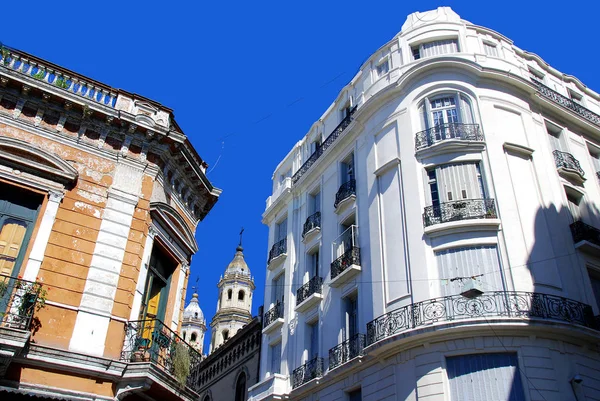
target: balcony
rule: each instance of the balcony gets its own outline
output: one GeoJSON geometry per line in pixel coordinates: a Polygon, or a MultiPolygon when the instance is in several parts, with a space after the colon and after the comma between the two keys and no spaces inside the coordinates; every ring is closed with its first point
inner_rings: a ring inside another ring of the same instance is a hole
{"type": "Polygon", "coordinates": [[[295,310],[298,312],[305,312],[309,310],[320,303],[323,298],[322,289],[323,280],[320,276],[316,276],[312,278],[305,284],[297,290],[296,306],[295,310]]]}
{"type": "Polygon", "coordinates": [[[273,245],[269,253],[267,264],[269,270],[273,270],[273,269],[281,264],[287,255],[287,240],[288,239],[284,238],[273,245]]]}
{"type": "Polygon", "coordinates": [[[539,81],[533,80],[533,82],[537,87],[538,92],[545,98],[550,100],[558,105],[563,107],[580,117],[596,125],[600,126],[600,115],[595,113],[575,102],[571,98],[566,97],[546,86],[539,81]]]}
{"type": "Polygon", "coordinates": [[[569,323],[600,330],[595,321],[591,307],[583,303],[558,296],[539,293],[521,292],[498,292],[485,293],[476,298],[469,299],[460,295],[456,295],[410,304],[385,314],[367,324],[367,346],[384,339],[423,326],[430,326],[447,322],[455,322],[461,320],[479,321],[483,325],[488,325],[488,317],[507,319],[513,319],[519,323],[523,323],[524,319],[533,320],[539,319],[569,323]]]}
{"type": "Polygon", "coordinates": [[[351,179],[340,186],[339,190],[337,191],[334,206],[336,213],[339,213],[343,210],[356,199],[356,179],[351,179]]]}
{"type": "Polygon", "coordinates": [[[303,365],[297,368],[293,371],[292,378],[292,385],[294,389],[307,383],[312,380],[317,378],[321,378],[323,374],[324,368],[323,358],[315,357],[303,365]]]}
{"type": "Polygon", "coordinates": [[[432,147],[445,147],[458,146],[462,147],[467,146],[472,142],[482,143],[484,140],[479,124],[446,123],[437,125],[426,130],[418,132],[415,137],[415,149],[417,152],[432,147]],[[442,143],[447,144],[442,146],[442,143]]]}
{"type": "Polygon", "coordinates": [[[283,311],[284,304],[278,301],[275,305],[264,314],[263,321],[263,333],[269,333],[281,327],[284,321],[283,316],[284,316],[283,311]]]}
{"type": "Polygon", "coordinates": [[[331,370],[359,356],[364,355],[364,351],[366,340],[366,336],[363,334],[355,334],[354,336],[329,350],[329,369],[331,370]]]}
{"type": "Polygon", "coordinates": [[[438,224],[465,220],[480,219],[497,219],[496,207],[494,199],[464,199],[459,201],[443,202],[438,205],[426,206],[424,210],[423,217],[424,227],[427,227],[438,224]]]}
{"type": "Polygon", "coordinates": [[[155,368],[171,376],[171,381],[176,380],[181,387],[187,387],[194,391],[198,390],[195,380],[196,374],[195,369],[201,361],[201,355],[173,331],[161,321],[157,319],[146,319],[148,320],[130,321],[125,325],[125,341],[120,360],[133,363],[128,365],[126,374],[146,376],[165,387],[174,387],[161,378],[164,374],[156,373],[155,368]],[[189,371],[185,375],[185,369],[181,369],[182,365],[189,366],[189,371]]]}
{"type": "Polygon", "coordinates": [[[575,180],[577,184],[581,185],[585,180],[584,176],[584,172],[580,165],[579,161],[570,153],[564,152],[558,150],[554,150],[553,153],[555,161],[556,166],[558,171],[561,176],[570,181],[575,180]]]}
{"type": "Polygon", "coordinates": [[[339,236],[333,243],[334,255],[334,259],[330,266],[330,271],[331,279],[330,286],[335,288],[340,286],[349,281],[359,274],[361,270],[360,251],[358,239],[358,226],[352,225],[339,236]]]}
{"type": "Polygon", "coordinates": [[[348,114],[332,132],[325,140],[320,146],[318,146],[314,153],[309,157],[292,177],[292,183],[295,184],[310,168],[322,155],[328,147],[332,145],[333,143],[351,123],[353,119],[353,115],[357,108],[355,105],[348,114]]]}
{"type": "Polygon", "coordinates": [[[321,222],[321,212],[316,212],[307,218],[304,224],[302,233],[302,237],[303,241],[307,242],[320,232],[321,222]]]}
{"type": "Polygon", "coordinates": [[[4,375],[13,358],[21,353],[29,341],[34,312],[40,309],[43,305],[45,293],[41,283],[33,282],[10,276],[0,275],[0,356],[0,378],[4,375]]]}
{"type": "Polygon", "coordinates": [[[292,183],[290,177],[286,177],[280,184],[270,197],[268,197],[266,201],[266,209],[264,210],[269,210],[270,208],[275,206],[284,195],[288,194],[291,190],[292,183]]]}
{"type": "Polygon", "coordinates": [[[600,253],[600,230],[590,225],[586,224],[581,221],[577,221],[570,225],[570,227],[574,243],[576,248],[585,251],[597,253],[600,253]]]}

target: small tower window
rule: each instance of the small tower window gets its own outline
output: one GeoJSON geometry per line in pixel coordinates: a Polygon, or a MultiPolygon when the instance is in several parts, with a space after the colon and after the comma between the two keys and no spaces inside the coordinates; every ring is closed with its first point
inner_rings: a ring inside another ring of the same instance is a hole
{"type": "Polygon", "coordinates": [[[226,341],[227,340],[229,336],[229,332],[228,330],[224,330],[222,333],[223,341],[226,341]]]}
{"type": "Polygon", "coordinates": [[[229,289],[227,295],[228,293],[228,300],[231,300],[232,298],[232,291],[233,290],[229,289]]]}
{"type": "Polygon", "coordinates": [[[186,333],[184,330],[182,334],[183,340],[187,339],[186,338],[186,333]]]}
{"type": "Polygon", "coordinates": [[[196,333],[192,333],[190,339],[191,342],[195,342],[197,340],[197,336],[196,333]]]}
{"type": "Polygon", "coordinates": [[[238,300],[243,301],[244,301],[245,296],[245,292],[242,290],[240,290],[238,294],[238,300]]]}
{"type": "Polygon", "coordinates": [[[195,318],[198,318],[198,312],[195,312],[194,314],[195,318]]]}

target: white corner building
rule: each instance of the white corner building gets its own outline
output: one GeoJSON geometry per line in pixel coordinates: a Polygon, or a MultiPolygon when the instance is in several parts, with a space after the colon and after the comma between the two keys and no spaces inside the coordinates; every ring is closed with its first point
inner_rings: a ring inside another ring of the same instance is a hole
{"type": "Polygon", "coordinates": [[[462,400],[561,401],[600,400],[600,96],[577,79],[554,69],[535,54],[519,49],[505,36],[462,19],[448,7],[409,15],[399,34],[372,54],[332,104],[276,168],[262,221],[270,228],[259,383],[249,389],[250,400],[462,400]]]}

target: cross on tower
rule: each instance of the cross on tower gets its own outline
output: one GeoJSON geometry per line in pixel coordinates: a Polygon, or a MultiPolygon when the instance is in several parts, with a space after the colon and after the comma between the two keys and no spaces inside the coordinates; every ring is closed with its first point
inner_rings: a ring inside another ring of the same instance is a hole
{"type": "Polygon", "coordinates": [[[244,230],[244,229],[242,226],[239,236],[240,234],[240,240],[239,245],[241,248],[242,244],[242,238],[244,230]]]}

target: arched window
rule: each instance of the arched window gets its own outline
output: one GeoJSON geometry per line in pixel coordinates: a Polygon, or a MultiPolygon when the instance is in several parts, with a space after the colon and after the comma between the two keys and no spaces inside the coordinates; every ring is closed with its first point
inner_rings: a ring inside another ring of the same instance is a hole
{"type": "Polygon", "coordinates": [[[235,397],[235,401],[245,401],[246,399],[247,384],[246,376],[244,372],[242,372],[239,376],[236,383],[235,397]]]}
{"type": "Polygon", "coordinates": [[[245,292],[242,290],[240,290],[238,294],[238,300],[243,301],[245,297],[245,292]]]}
{"type": "Polygon", "coordinates": [[[186,331],[183,331],[182,336],[183,340],[187,339],[186,338],[186,331]]]}
{"type": "Polygon", "coordinates": [[[195,332],[191,334],[190,340],[191,342],[195,342],[197,339],[197,335],[195,332]]]}
{"type": "Polygon", "coordinates": [[[232,291],[230,288],[227,293],[228,295],[228,300],[231,300],[232,298],[232,291]]]}
{"type": "Polygon", "coordinates": [[[222,334],[223,340],[224,341],[226,341],[228,339],[229,335],[229,331],[227,330],[223,330],[222,334]]]}
{"type": "Polygon", "coordinates": [[[474,116],[472,106],[470,101],[465,95],[454,92],[427,97],[419,106],[419,113],[422,126],[424,130],[427,130],[426,137],[421,138],[417,138],[417,148],[430,146],[434,143],[447,139],[471,139],[462,137],[471,134],[475,131],[471,128],[474,123],[474,116]]]}

